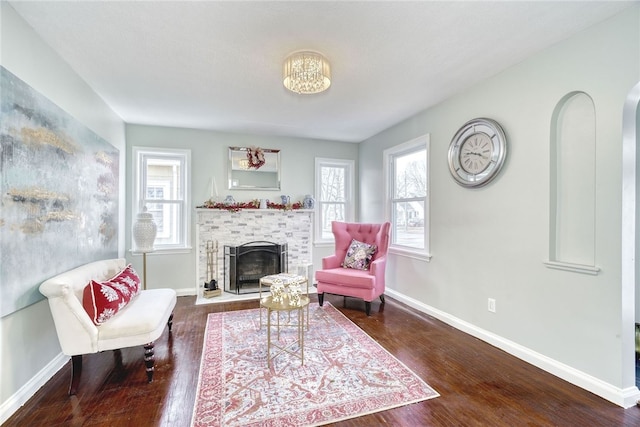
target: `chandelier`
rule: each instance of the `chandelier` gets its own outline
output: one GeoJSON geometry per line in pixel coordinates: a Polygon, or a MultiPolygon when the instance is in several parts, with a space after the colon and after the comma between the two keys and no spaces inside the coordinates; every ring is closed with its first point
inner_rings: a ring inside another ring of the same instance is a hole
{"type": "Polygon", "coordinates": [[[331,81],[331,76],[330,65],[327,59],[319,53],[311,51],[301,51],[290,54],[285,60],[283,70],[283,83],[286,88],[293,92],[300,94],[312,94],[319,93],[329,88],[331,81]]]}

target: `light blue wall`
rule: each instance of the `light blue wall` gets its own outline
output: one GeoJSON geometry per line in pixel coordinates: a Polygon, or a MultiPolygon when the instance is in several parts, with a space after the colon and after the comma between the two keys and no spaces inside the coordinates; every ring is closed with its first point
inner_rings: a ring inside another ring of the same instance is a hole
{"type": "MultiPolygon", "coordinates": [[[[0,63],[7,69],[120,150],[120,194],[124,195],[125,133],[124,124],[91,88],[54,52],[47,46],[5,1],[0,3],[0,26],[1,30],[0,63]]],[[[0,422],[6,411],[21,400],[23,391],[32,387],[38,388],[39,381],[46,381],[57,367],[51,365],[61,352],[47,301],[44,300],[0,319],[1,344],[0,355],[0,422]]],[[[120,204],[119,254],[124,255],[124,197],[120,204]]]]}
{"type": "Polygon", "coordinates": [[[632,329],[622,330],[621,295],[621,178],[622,108],[628,93],[640,78],[639,8],[634,8],[546,50],[499,74],[361,143],[360,158],[361,207],[361,220],[378,221],[384,219],[381,170],[383,150],[426,133],[431,136],[430,181],[432,261],[425,262],[394,255],[390,257],[387,279],[389,287],[421,303],[622,389],[634,385],[622,377],[621,333],[630,334],[632,329]],[[584,91],[592,97],[596,107],[596,263],[602,270],[597,276],[548,269],[542,264],[549,254],[549,146],[551,119],[554,108],[561,98],[572,91],[584,91]],[[452,136],[463,123],[475,117],[490,117],[503,125],[509,141],[509,155],[500,176],[483,189],[465,189],[455,183],[448,170],[447,152],[452,136]],[[487,311],[487,298],[497,299],[497,313],[487,311]]]}
{"type": "MultiPolygon", "coordinates": [[[[304,194],[314,194],[314,163],[316,157],[328,157],[352,160],[358,160],[358,145],[349,143],[299,138],[234,134],[212,131],[136,125],[126,125],[127,153],[127,191],[131,197],[133,187],[132,170],[132,146],[191,149],[192,163],[191,181],[192,185],[192,208],[201,205],[210,197],[210,184],[213,177],[216,181],[220,198],[230,194],[236,201],[243,202],[263,198],[271,200],[279,200],[281,194],[289,195],[292,201],[302,201],[304,194]],[[282,166],[281,181],[281,191],[226,190],[228,149],[231,146],[259,146],[263,148],[280,149],[282,166]]],[[[178,254],[163,254],[158,252],[147,255],[147,287],[171,287],[179,290],[181,294],[195,294],[196,280],[196,252],[192,250],[188,253],[178,254]]],[[[131,248],[131,218],[134,213],[130,196],[127,201],[127,225],[126,235],[127,249],[131,248]]],[[[321,257],[327,255],[331,248],[317,247],[313,249],[314,265],[319,266],[321,257]]],[[[131,263],[141,271],[142,263],[141,257],[128,253],[131,263]]],[[[191,242],[195,246],[195,215],[192,210],[191,242]]]]}

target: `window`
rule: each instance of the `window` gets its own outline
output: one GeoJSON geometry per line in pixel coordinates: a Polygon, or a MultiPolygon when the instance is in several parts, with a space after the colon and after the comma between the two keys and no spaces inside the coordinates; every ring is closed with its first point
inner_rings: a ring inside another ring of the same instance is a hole
{"type": "Polygon", "coordinates": [[[354,161],[348,160],[316,158],[315,168],[316,176],[316,218],[315,243],[326,243],[333,242],[333,234],[331,228],[331,221],[353,221],[355,216],[353,199],[354,187],[354,161]]]}
{"type": "Polygon", "coordinates": [[[133,206],[146,207],[148,212],[152,214],[157,226],[157,234],[154,246],[158,250],[165,250],[188,249],[190,244],[189,237],[190,213],[188,196],[190,192],[189,168],[190,164],[190,150],[180,150],[133,147],[135,185],[133,206]]]}
{"type": "Polygon", "coordinates": [[[428,157],[429,139],[426,135],[384,151],[385,165],[385,177],[387,184],[387,217],[392,224],[390,251],[428,258],[429,211],[428,196],[428,157]]]}

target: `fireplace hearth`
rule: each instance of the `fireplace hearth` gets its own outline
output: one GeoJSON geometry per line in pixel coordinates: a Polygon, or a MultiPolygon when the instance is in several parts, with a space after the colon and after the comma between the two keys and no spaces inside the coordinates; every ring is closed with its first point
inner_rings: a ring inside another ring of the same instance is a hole
{"type": "Polygon", "coordinates": [[[237,246],[224,245],[224,290],[229,293],[240,294],[254,293],[259,291],[259,281],[263,276],[287,272],[288,266],[288,249],[286,243],[281,244],[265,241],[253,241],[237,246]]]}

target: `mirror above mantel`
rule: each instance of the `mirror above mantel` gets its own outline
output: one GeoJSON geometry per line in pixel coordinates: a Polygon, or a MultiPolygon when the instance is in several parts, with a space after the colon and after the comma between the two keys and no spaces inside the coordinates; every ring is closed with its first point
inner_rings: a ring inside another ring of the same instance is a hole
{"type": "Polygon", "coordinates": [[[280,190],[280,175],[281,171],[280,160],[280,150],[251,147],[229,147],[228,172],[228,189],[233,190],[280,190]]]}

